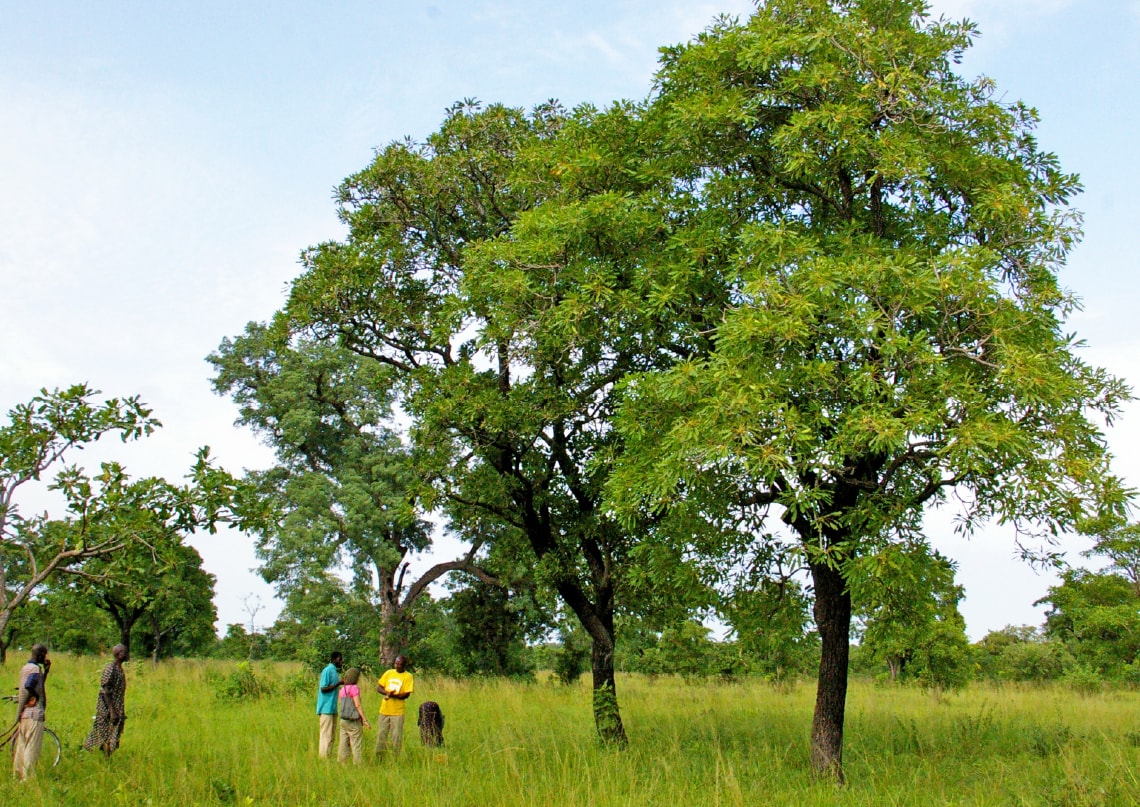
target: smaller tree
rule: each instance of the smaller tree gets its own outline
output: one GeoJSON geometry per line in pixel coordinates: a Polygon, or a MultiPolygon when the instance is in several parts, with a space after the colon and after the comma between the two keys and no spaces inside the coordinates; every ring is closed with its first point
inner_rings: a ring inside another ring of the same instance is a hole
{"type": "Polygon", "coordinates": [[[1106,677],[1119,677],[1125,674],[1127,668],[1140,660],[1140,598],[1130,580],[1123,575],[1111,572],[1093,572],[1081,569],[1068,569],[1063,572],[1061,585],[1049,587],[1047,595],[1036,603],[1050,606],[1046,614],[1045,633],[1047,637],[1061,641],[1079,663],[1106,677]]]}
{"type": "Polygon", "coordinates": [[[156,477],[131,479],[118,462],[102,463],[98,473],[91,476],[77,466],[64,466],[47,487],[63,497],[65,517],[52,519],[48,514],[25,518],[15,506],[15,493],[29,482],[36,481],[69,453],[99,439],[102,435],[117,431],[125,441],[147,434],[159,425],[136,399],[111,400],[100,406],[92,401],[98,393],[80,384],[65,391],[43,392],[29,403],[11,410],[9,424],[0,428],[0,661],[10,639],[7,626],[16,610],[26,604],[34,592],[55,576],[63,573],[107,581],[111,571],[88,571],[84,566],[142,546],[149,547],[155,536],[187,534],[199,528],[213,532],[222,520],[249,527],[251,510],[243,500],[245,492],[229,474],[213,465],[207,448],[200,449],[184,484],[178,485],[156,477]]]}
{"type": "Polygon", "coordinates": [[[892,682],[904,676],[940,688],[960,688],[968,679],[968,642],[964,620],[957,607],[965,592],[954,580],[955,564],[923,543],[916,542],[905,545],[889,545],[880,552],[862,559],[854,565],[848,581],[855,607],[855,617],[862,625],[862,643],[871,656],[885,664],[892,682]]]}
{"type": "Polygon", "coordinates": [[[407,450],[392,427],[392,377],[390,371],[344,349],[291,334],[281,321],[273,326],[251,323],[241,337],[225,340],[209,360],[217,370],[215,391],[231,395],[240,408],[239,423],[251,427],[274,448],[279,463],[268,471],[250,473],[250,481],[269,516],[256,527],[262,576],[288,600],[292,593],[323,585],[328,573],[351,569],[353,584],[377,609],[380,628],[376,635],[381,663],[388,665],[403,651],[412,607],[430,584],[452,571],[465,570],[490,582],[495,580],[474,562],[480,543],[476,541],[460,559],[435,564],[414,580],[408,578],[409,557],[430,547],[432,527],[420,513],[412,489],[416,479],[407,450]]]}
{"type": "Polygon", "coordinates": [[[367,589],[349,585],[331,573],[314,576],[289,589],[284,599],[285,605],[274,624],[268,629],[269,649],[275,658],[298,660],[315,669],[325,665],[332,651],[341,651],[349,665],[370,669],[372,665],[381,629],[380,612],[367,589]]]}
{"type": "Polygon", "coordinates": [[[993,680],[1039,682],[1058,679],[1068,666],[1073,663],[1073,658],[1060,641],[1048,638],[1037,628],[1030,626],[1007,626],[999,631],[992,631],[972,647],[972,654],[978,673],[993,680]]]}
{"type": "Polygon", "coordinates": [[[9,625],[12,640],[11,647],[26,646],[33,642],[42,641],[54,651],[85,655],[102,653],[117,641],[118,629],[106,612],[97,608],[87,600],[78,596],[71,586],[65,585],[67,578],[56,578],[37,591],[28,602],[15,613],[9,625]]]}
{"type": "Polygon", "coordinates": [[[524,594],[514,596],[503,586],[489,584],[473,576],[465,576],[456,582],[462,585],[441,603],[449,613],[453,624],[451,671],[458,675],[506,676],[517,677],[533,675],[533,668],[526,654],[527,640],[539,638],[547,629],[546,621],[531,598],[524,594]]]}
{"type": "MultiPolygon", "coordinates": [[[[27,403],[18,405],[8,412],[8,423],[0,427],[0,664],[6,659],[6,649],[13,638],[8,629],[14,613],[28,602],[35,591],[59,571],[91,558],[115,552],[125,546],[125,539],[115,534],[92,535],[92,529],[107,515],[106,503],[92,493],[91,482],[72,467],[61,472],[50,487],[68,495],[69,509],[82,511],[83,517],[68,523],[51,523],[45,518],[25,518],[19,511],[16,495],[28,484],[38,482],[54,466],[59,467],[71,453],[95,442],[107,434],[118,434],[124,442],[149,434],[160,425],[137,397],[105,400],[101,405],[94,400],[100,393],[81,383],[64,390],[42,390],[27,403]]],[[[114,496],[114,488],[103,491],[114,496]]]]}
{"type": "Polygon", "coordinates": [[[145,647],[155,663],[164,654],[174,650],[170,643],[181,637],[190,641],[185,650],[200,650],[205,637],[212,637],[216,611],[213,601],[215,577],[203,570],[201,557],[195,549],[182,543],[182,536],[176,532],[157,530],[144,535],[115,554],[91,559],[75,569],[70,584],[78,597],[108,614],[119,630],[118,642],[132,650],[134,629],[138,623],[146,627],[145,647]]]}
{"type": "Polygon", "coordinates": [[[1086,557],[1099,557],[1107,559],[1111,562],[1112,568],[1125,577],[1131,584],[1138,597],[1140,597],[1140,523],[1135,524],[1116,525],[1099,530],[1093,547],[1081,553],[1086,557]]]}
{"type": "Polygon", "coordinates": [[[175,554],[184,557],[183,562],[175,564],[162,578],[144,618],[146,630],[143,636],[143,645],[155,665],[163,657],[178,655],[191,656],[205,654],[216,640],[214,625],[217,619],[217,612],[213,601],[216,578],[202,568],[202,558],[193,547],[181,546],[175,554]]]}
{"type": "Polygon", "coordinates": [[[809,672],[819,661],[819,636],[811,627],[811,603],[807,594],[796,580],[778,577],[761,579],[749,586],[735,590],[726,598],[720,610],[736,635],[741,655],[748,660],[752,670],[775,682],[783,682],[787,677],[809,672]]]}
{"type": "Polygon", "coordinates": [[[227,626],[226,634],[217,643],[215,652],[218,657],[226,659],[232,659],[249,660],[255,658],[260,658],[260,654],[256,651],[262,644],[259,640],[259,636],[251,636],[240,623],[232,623],[227,626]]]}

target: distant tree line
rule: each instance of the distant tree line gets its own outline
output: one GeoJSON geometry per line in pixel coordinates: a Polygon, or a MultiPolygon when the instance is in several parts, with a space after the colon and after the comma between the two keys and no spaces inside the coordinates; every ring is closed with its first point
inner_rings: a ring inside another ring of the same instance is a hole
{"type": "MultiPolygon", "coordinates": [[[[1026,683],[1062,682],[1080,689],[1140,684],[1140,524],[1107,530],[1085,554],[1109,563],[1102,571],[1069,567],[1038,603],[1048,608],[1042,626],[1008,626],[970,644],[957,606],[964,592],[954,579],[954,565],[939,554],[912,549],[894,562],[893,572],[875,575],[875,596],[860,600],[857,636],[851,652],[851,673],[888,683],[955,690],[975,681],[1026,683]]],[[[353,662],[374,670],[381,623],[367,592],[352,592],[351,584],[330,576],[319,585],[295,592],[271,627],[253,631],[234,623],[220,639],[213,632],[212,577],[201,571],[197,553],[188,548],[183,573],[161,576],[179,606],[173,610],[162,592],[135,619],[134,648],[155,660],[172,656],[297,661],[318,669],[333,649],[341,649],[353,662]]],[[[500,677],[532,681],[537,671],[551,671],[558,681],[573,682],[589,669],[590,642],[573,619],[529,593],[513,594],[504,587],[461,574],[444,597],[421,596],[406,618],[401,645],[415,660],[417,669],[457,678],[500,677]]],[[[665,625],[631,615],[620,617],[615,667],[620,672],[729,680],[751,677],[786,686],[813,675],[820,658],[820,642],[811,620],[809,599],[793,580],[779,589],[773,584],[724,600],[717,614],[729,636],[713,639],[710,628],[693,614],[665,625]]],[[[59,651],[99,654],[124,638],[123,606],[114,600],[121,583],[103,587],[65,577],[32,599],[15,623],[59,651]]]]}

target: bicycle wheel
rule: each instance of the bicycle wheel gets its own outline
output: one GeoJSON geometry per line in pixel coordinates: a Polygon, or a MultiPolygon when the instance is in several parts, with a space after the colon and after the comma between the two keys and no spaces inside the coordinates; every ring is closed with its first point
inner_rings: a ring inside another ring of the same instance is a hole
{"type": "Polygon", "coordinates": [[[62,745],[57,735],[52,730],[45,728],[43,734],[44,734],[43,743],[41,750],[41,758],[51,759],[52,768],[58,765],[62,756],[62,745]]]}

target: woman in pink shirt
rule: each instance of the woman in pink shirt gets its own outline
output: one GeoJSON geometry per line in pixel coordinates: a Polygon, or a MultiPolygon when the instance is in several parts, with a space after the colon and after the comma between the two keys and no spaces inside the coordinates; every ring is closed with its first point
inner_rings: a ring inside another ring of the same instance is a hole
{"type": "Polygon", "coordinates": [[[364,727],[371,728],[362,708],[358,683],[361,671],[354,667],[346,671],[342,679],[344,685],[340,688],[338,710],[340,718],[338,761],[343,762],[347,761],[350,748],[355,765],[362,763],[363,733],[364,727]]]}

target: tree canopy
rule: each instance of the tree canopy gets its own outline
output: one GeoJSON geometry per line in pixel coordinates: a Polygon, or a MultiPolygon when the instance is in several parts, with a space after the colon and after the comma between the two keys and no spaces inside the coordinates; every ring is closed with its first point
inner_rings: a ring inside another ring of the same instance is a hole
{"type": "Polygon", "coordinates": [[[390,664],[404,649],[409,608],[428,585],[448,572],[463,569],[492,578],[473,561],[482,541],[474,540],[459,560],[435,564],[415,579],[407,579],[408,559],[431,546],[431,528],[416,497],[415,474],[408,452],[393,426],[394,374],[390,368],[339,346],[290,333],[287,327],[250,324],[242,336],[225,340],[209,359],[217,371],[214,383],[218,393],[229,393],[240,406],[239,423],[252,427],[274,448],[279,463],[271,469],[249,475],[267,516],[256,528],[262,575],[286,597],[319,586],[326,575],[339,569],[351,570],[355,590],[366,595],[366,608],[380,619],[379,654],[382,663],[390,664]]]}
{"type": "MultiPolygon", "coordinates": [[[[659,118],[676,192],[663,222],[701,246],[677,253],[706,282],[722,283],[730,303],[703,318],[715,326],[709,348],[668,369],[627,378],[616,424],[626,443],[607,490],[620,511],[687,509],[720,521],[728,510],[762,522],[769,514],[781,520],[811,571],[822,654],[811,750],[814,768],[839,776],[851,616],[850,565],[886,544],[920,534],[924,511],[955,493],[964,498],[963,530],[992,518],[1047,537],[1102,512],[1122,512],[1127,492],[1113,473],[1100,428],[1115,419],[1129,393],[1123,382],[1081,360],[1064,320],[1078,304],[1056,276],[1080,231],[1070,203],[1080,186],[1034,138],[1035,111],[1000,99],[989,79],[964,80],[954,66],[976,32],[969,24],[928,18],[925,4],[909,0],[772,0],[744,23],[724,19],[688,45],[666,49],[650,114],[659,118]]],[[[661,304],[692,305],[688,291],[664,285],[661,304]]]]}
{"type": "MultiPolygon", "coordinates": [[[[921,0],[768,0],[746,21],[722,18],[688,44],[664,49],[653,93],[643,102],[572,110],[546,105],[532,111],[458,104],[426,142],[394,142],[337,191],[347,238],[308,249],[279,321],[289,333],[350,351],[387,372],[392,399],[406,418],[418,498],[463,525],[479,524],[498,557],[533,566],[536,579],[556,591],[590,637],[596,726],[603,739],[625,742],[614,680],[615,613],[664,601],[690,606],[714,601],[699,570],[747,567],[806,566],[821,645],[811,757],[814,770],[840,779],[851,626],[857,579],[898,546],[921,546],[924,514],[955,496],[964,532],[992,519],[1044,540],[1094,519],[1121,518],[1130,493],[1113,473],[1103,434],[1131,393],[1123,382],[1082,360],[1065,322],[1079,302],[1058,283],[1058,272],[1079,236],[1079,215],[1070,207],[1080,182],[1035,141],[1036,112],[1003,99],[988,78],[963,79],[955,68],[976,32],[970,23],[931,19],[921,0]]],[[[949,626],[953,585],[936,562],[926,565],[947,592],[940,611],[949,626]]]]}
{"type": "Polygon", "coordinates": [[[184,484],[175,484],[156,477],[131,478],[120,464],[106,461],[94,475],[75,465],[63,465],[73,453],[109,434],[118,434],[124,442],[151,434],[160,424],[137,398],[97,400],[99,392],[81,384],[62,390],[45,390],[9,412],[9,422],[0,427],[0,661],[11,638],[7,628],[15,611],[27,604],[36,591],[58,574],[93,576],[86,564],[118,556],[159,536],[185,535],[199,528],[213,531],[221,520],[238,520],[233,505],[242,494],[234,478],[213,465],[206,447],[200,450],[184,484]],[[47,514],[27,515],[19,510],[17,496],[28,484],[38,482],[54,469],[55,474],[46,487],[62,496],[64,516],[53,518],[47,514]]]}
{"type": "MultiPolygon", "coordinates": [[[[541,290],[511,285],[518,274],[495,271],[513,256],[496,256],[497,249],[513,252],[512,230],[521,212],[532,208],[553,191],[548,159],[566,119],[556,106],[542,106],[530,114],[502,107],[461,104],[450,110],[443,126],[424,143],[396,142],[380,152],[370,167],[345,181],[340,190],[341,216],[350,227],[346,242],[324,244],[304,253],[305,273],[294,282],[284,314],[292,328],[333,340],[395,372],[399,405],[411,420],[412,459],[423,482],[423,499],[444,509],[453,521],[481,527],[505,563],[525,564],[569,606],[591,638],[596,720],[600,737],[624,744],[625,734],[617,707],[614,673],[614,614],[632,531],[620,526],[601,503],[613,435],[609,425],[616,380],[631,366],[630,349],[641,349],[634,340],[615,351],[611,333],[598,331],[594,340],[575,339],[568,349],[555,317],[526,328],[546,292],[581,310],[591,302],[569,273],[560,287],[541,290]]],[[[576,244],[614,243],[614,254],[629,255],[640,232],[610,233],[603,204],[591,220],[583,220],[576,244]]],[[[548,273],[558,268],[543,261],[542,271],[548,273]]]]}

